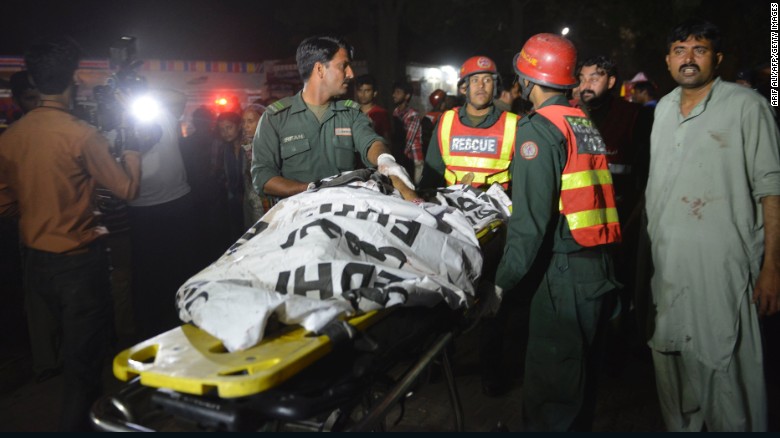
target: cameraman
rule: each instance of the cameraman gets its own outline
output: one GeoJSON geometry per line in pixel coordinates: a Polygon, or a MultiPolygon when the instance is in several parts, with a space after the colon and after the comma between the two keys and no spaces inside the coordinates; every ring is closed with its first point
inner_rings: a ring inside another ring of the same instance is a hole
{"type": "Polygon", "coordinates": [[[25,54],[25,61],[33,82],[42,95],[40,105],[10,127],[0,139],[0,216],[18,215],[21,239],[25,249],[25,294],[35,294],[44,300],[61,326],[64,378],[61,419],[61,429],[66,431],[89,430],[88,412],[92,402],[100,395],[100,379],[112,332],[112,306],[109,277],[109,263],[102,238],[108,231],[95,223],[93,197],[96,184],[104,186],[123,199],[134,199],[138,193],[140,178],[140,156],[138,152],[123,152],[121,165],[110,155],[108,142],[98,131],[70,114],[80,50],[74,41],[66,37],[54,37],[35,42],[25,54]]]}
{"type": "Polygon", "coordinates": [[[192,196],[179,146],[180,128],[178,117],[184,108],[185,96],[177,91],[159,90],[151,95],[160,105],[160,115],[152,122],[160,127],[160,139],[144,149],[141,168],[142,178],[138,198],[128,204],[131,223],[133,311],[137,334],[142,340],[180,325],[175,304],[175,294],[181,284],[198,270],[194,265],[193,246],[199,238],[194,235],[194,210],[192,196]]]}

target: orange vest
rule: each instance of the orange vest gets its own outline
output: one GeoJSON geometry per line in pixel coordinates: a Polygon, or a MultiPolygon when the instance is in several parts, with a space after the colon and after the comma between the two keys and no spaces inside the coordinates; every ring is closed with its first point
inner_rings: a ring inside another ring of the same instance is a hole
{"type": "Polygon", "coordinates": [[[500,183],[506,189],[510,183],[509,168],[514,151],[514,143],[517,124],[517,115],[507,112],[502,113],[497,122],[489,128],[474,128],[463,125],[459,120],[457,108],[446,111],[441,117],[437,133],[442,158],[446,167],[445,178],[448,185],[458,184],[469,171],[475,175],[471,186],[478,187],[495,182],[500,183]]]}
{"type": "Polygon", "coordinates": [[[428,112],[425,117],[429,119],[434,127],[436,124],[439,120],[442,114],[442,112],[435,112],[431,111],[433,112],[428,112]]]}
{"type": "Polygon", "coordinates": [[[549,105],[536,111],[555,125],[566,138],[568,152],[567,161],[562,173],[562,180],[559,209],[566,218],[572,234],[576,242],[585,247],[621,242],[621,231],[615,203],[612,179],[606,160],[604,142],[594,125],[580,109],[558,105],[549,105]]]}

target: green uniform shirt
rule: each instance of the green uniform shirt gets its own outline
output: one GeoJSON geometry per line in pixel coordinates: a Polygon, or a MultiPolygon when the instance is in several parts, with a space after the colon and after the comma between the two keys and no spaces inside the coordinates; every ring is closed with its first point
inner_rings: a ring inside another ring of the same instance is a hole
{"type": "MultiPolygon", "coordinates": [[[[561,187],[561,176],[567,161],[567,144],[564,136],[549,120],[535,112],[519,120],[516,137],[514,158],[511,165],[513,212],[508,222],[507,239],[503,256],[496,273],[496,284],[506,290],[516,286],[526,274],[540,252],[571,253],[584,249],[574,240],[564,215],[559,212],[559,203],[561,187]],[[521,154],[523,145],[530,142],[536,143],[538,150],[537,156],[527,159],[521,154]]],[[[561,95],[549,99],[540,106],[556,105],[569,106],[567,99],[561,95]]]]}
{"type": "Polygon", "coordinates": [[[367,160],[367,151],[372,144],[377,141],[385,142],[371,127],[369,119],[360,110],[360,105],[350,100],[331,101],[322,122],[308,109],[300,92],[294,96],[282,99],[269,106],[261,118],[253,142],[252,176],[255,189],[260,193],[269,179],[278,176],[302,182],[313,182],[346,171],[354,170],[356,151],[368,167],[373,165],[367,160]]]}
{"type": "MultiPolygon", "coordinates": [[[[419,184],[419,188],[433,188],[446,186],[445,173],[446,167],[441,154],[438,135],[438,123],[441,123],[442,116],[433,131],[427,150],[422,178],[419,184]]],[[[459,119],[462,124],[470,127],[487,129],[494,125],[500,117],[503,112],[492,105],[486,118],[476,126],[472,124],[471,120],[468,116],[465,106],[461,107],[458,112],[459,119]]]]}

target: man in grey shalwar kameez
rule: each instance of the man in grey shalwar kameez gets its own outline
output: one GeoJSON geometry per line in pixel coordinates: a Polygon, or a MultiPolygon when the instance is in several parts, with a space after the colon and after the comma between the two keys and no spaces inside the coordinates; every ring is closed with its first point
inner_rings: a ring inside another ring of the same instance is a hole
{"type": "Polygon", "coordinates": [[[717,71],[722,58],[719,29],[708,22],[690,19],[673,30],[668,39],[667,66],[679,86],[658,103],[651,139],[651,159],[646,204],[654,270],[652,285],[656,327],[648,346],[652,347],[661,409],[669,431],[762,431],[767,429],[767,406],[758,316],[777,313],[780,284],[780,138],[769,104],[755,91],[718,79],[717,71]]]}

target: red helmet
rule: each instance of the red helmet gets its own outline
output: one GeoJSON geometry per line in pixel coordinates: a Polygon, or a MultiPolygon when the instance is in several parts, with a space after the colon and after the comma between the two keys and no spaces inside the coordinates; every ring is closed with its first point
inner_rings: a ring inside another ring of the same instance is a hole
{"type": "Polygon", "coordinates": [[[442,102],[446,99],[446,92],[440,89],[435,89],[429,96],[429,101],[433,108],[435,108],[442,102]]]}
{"type": "Polygon", "coordinates": [[[578,82],[574,75],[576,64],[576,49],[570,41],[556,34],[544,33],[532,36],[524,45],[522,49],[514,58],[515,72],[522,78],[541,85],[559,89],[568,89],[575,88],[578,82]]]}
{"type": "Polygon", "coordinates": [[[486,73],[497,74],[497,69],[495,63],[489,58],[482,56],[474,56],[465,61],[460,70],[459,83],[463,82],[468,76],[479,73],[486,73]]]}

